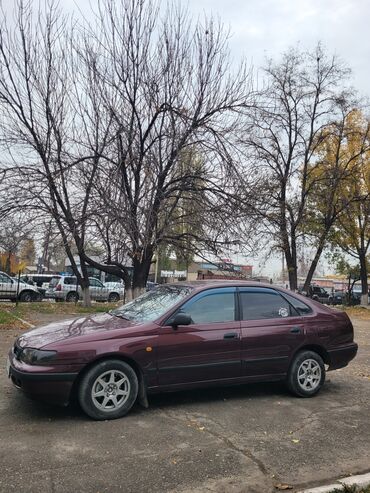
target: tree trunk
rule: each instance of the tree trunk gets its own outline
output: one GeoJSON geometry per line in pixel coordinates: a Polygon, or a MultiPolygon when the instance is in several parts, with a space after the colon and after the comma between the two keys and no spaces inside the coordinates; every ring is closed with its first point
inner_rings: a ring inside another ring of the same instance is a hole
{"type": "Polygon", "coordinates": [[[145,256],[144,255],[140,261],[135,259],[133,263],[134,267],[132,285],[133,299],[145,292],[147,280],[149,273],[151,263],[153,254],[152,252],[148,252],[145,256]]]}
{"type": "MultiPolygon", "coordinates": [[[[309,287],[312,281],[313,276],[317,267],[319,261],[324,247],[325,241],[323,238],[320,238],[320,242],[313,260],[312,261],[308,272],[306,278],[304,285],[303,290],[307,292],[309,291],[309,287]]],[[[325,237],[326,239],[326,234],[325,237]]]]}
{"type": "Polygon", "coordinates": [[[287,268],[288,274],[289,286],[290,290],[295,291],[298,289],[297,268],[297,264],[296,247],[295,240],[296,239],[292,238],[292,244],[291,249],[288,243],[288,250],[285,250],[285,257],[287,268]]]}
{"type": "Polygon", "coordinates": [[[80,265],[82,276],[82,281],[81,286],[83,297],[83,305],[86,307],[91,307],[91,299],[89,287],[89,280],[86,263],[85,263],[84,259],[80,256],[80,265]]]}
{"type": "Polygon", "coordinates": [[[91,298],[90,293],[89,286],[85,287],[81,287],[83,299],[83,306],[86,307],[91,307],[91,298]]]}
{"type": "Polygon", "coordinates": [[[364,251],[360,251],[359,254],[360,267],[361,289],[361,305],[366,306],[368,305],[368,288],[367,271],[366,258],[366,254],[364,251]]]}

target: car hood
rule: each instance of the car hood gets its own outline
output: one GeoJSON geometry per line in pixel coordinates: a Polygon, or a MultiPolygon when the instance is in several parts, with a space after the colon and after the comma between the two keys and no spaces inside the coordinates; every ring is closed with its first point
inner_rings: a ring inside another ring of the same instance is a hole
{"type": "Polygon", "coordinates": [[[65,320],[51,323],[47,325],[29,331],[19,337],[16,344],[21,347],[41,348],[47,345],[61,341],[71,341],[77,338],[84,337],[91,337],[91,339],[109,338],[107,331],[112,332],[112,337],[115,337],[117,330],[127,329],[131,327],[136,327],[138,324],[134,322],[105,313],[103,314],[92,315],[70,320],[65,320]]]}

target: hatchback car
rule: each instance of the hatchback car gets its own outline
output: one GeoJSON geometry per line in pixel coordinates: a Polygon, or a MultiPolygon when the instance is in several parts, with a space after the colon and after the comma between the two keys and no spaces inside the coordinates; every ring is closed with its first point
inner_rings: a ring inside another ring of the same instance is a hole
{"type": "Polygon", "coordinates": [[[32,396],[66,405],[75,395],[86,414],[95,419],[112,419],[125,415],[137,400],[147,407],[147,393],[217,385],[229,385],[251,382],[285,380],[290,390],[297,396],[310,397],[316,394],[324,384],[326,368],[333,370],[344,367],[357,354],[357,345],[353,340],[353,327],[346,313],[330,308],[286,290],[267,285],[244,282],[198,282],[163,285],[108,313],[54,323],[21,335],[9,352],[8,373],[15,386],[32,396]]]}

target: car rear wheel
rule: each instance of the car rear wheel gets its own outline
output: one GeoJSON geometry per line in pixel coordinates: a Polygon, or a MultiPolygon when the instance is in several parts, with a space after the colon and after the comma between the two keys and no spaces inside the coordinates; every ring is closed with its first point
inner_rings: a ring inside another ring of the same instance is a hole
{"type": "Polygon", "coordinates": [[[35,298],[35,297],[31,291],[22,291],[19,296],[19,300],[22,302],[32,302],[35,298]]]}
{"type": "Polygon", "coordinates": [[[96,420],[103,420],[120,418],[127,414],[135,402],[138,394],[138,379],[136,373],[130,365],[120,360],[106,360],[96,364],[83,376],[78,389],[78,399],[82,408],[87,415],[96,420]]]}
{"type": "Polygon", "coordinates": [[[321,356],[314,352],[306,350],[308,351],[303,351],[297,354],[290,368],[287,380],[287,384],[290,391],[294,394],[301,397],[311,397],[318,393],[325,381],[325,366],[321,356]]]}
{"type": "Polygon", "coordinates": [[[108,298],[108,302],[115,303],[113,302],[118,302],[120,298],[119,294],[117,293],[110,293],[108,298]]]}
{"type": "Polygon", "coordinates": [[[79,297],[78,293],[74,292],[71,292],[67,294],[66,301],[68,302],[72,302],[77,303],[79,299],[79,297]]]}

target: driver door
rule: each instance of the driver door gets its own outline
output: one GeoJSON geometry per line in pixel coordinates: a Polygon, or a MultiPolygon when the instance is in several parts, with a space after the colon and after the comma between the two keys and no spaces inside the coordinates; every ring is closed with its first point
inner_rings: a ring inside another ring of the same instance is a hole
{"type": "Polygon", "coordinates": [[[158,345],[158,381],[160,386],[173,386],[199,382],[205,382],[238,378],[241,374],[241,331],[236,309],[236,288],[215,288],[201,292],[189,300],[169,318],[160,330],[158,345]],[[174,327],[170,325],[172,317],[180,311],[189,315],[192,321],[191,325],[174,327]]]}

